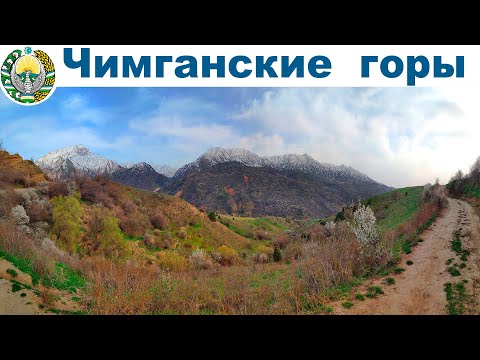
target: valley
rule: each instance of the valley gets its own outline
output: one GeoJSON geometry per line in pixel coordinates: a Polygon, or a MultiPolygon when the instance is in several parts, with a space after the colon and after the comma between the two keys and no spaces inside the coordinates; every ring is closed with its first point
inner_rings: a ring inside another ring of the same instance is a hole
{"type": "Polygon", "coordinates": [[[243,149],[234,149],[212,148],[195,160],[179,169],[172,175],[172,169],[164,166],[156,166],[157,169],[163,169],[167,172],[161,175],[149,164],[143,162],[126,167],[93,153],[85,147],[79,145],[51,152],[35,162],[53,179],[66,180],[85,175],[90,176],[105,175],[120,183],[145,190],[161,192],[180,197],[200,209],[239,216],[277,216],[299,218],[323,217],[339,210],[345,204],[355,203],[359,200],[391,190],[392,188],[374,181],[364,174],[350,167],[321,163],[307,155],[287,155],[268,157],[262,157],[243,149]]]}
{"type": "MultiPolygon", "coordinates": [[[[266,210],[252,212],[253,216],[193,205],[181,196],[120,184],[104,173],[95,174],[75,169],[73,177],[57,177],[15,154],[0,152],[0,313],[23,314],[239,314],[475,314],[479,312],[480,277],[477,173],[451,181],[446,187],[438,184],[396,189],[344,203],[338,192],[348,193],[349,186],[355,183],[366,184],[362,176],[335,172],[330,176],[345,182],[342,189],[329,188],[326,179],[322,189],[316,189],[322,194],[311,203],[300,200],[308,207],[334,196],[340,196],[339,207],[323,209],[322,216],[314,216],[315,212],[284,216],[268,215],[266,210]]],[[[226,176],[244,169],[245,154],[241,151],[242,156],[235,161],[219,162],[205,168],[190,166],[184,179],[207,172],[213,180],[215,171],[226,176]]],[[[281,191],[293,193],[312,175],[302,170],[301,175],[289,176],[290,186],[281,191]]],[[[269,184],[273,190],[263,198],[272,203],[283,196],[274,187],[283,189],[281,179],[269,184]]],[[[256,159],[249,168],[261,179],[265,170],[261,159],[256,159]]],[[[132,168],[150,173],[154,182],[159,174],[147,163],[132,168]]],[[[255,187],[245,194],[253,197],[260,190],[255,187]]],[[[235,186],[225,190],[231,197],[236,195],[235,186]]],[[[292,171],[268,168],[269,172],[292,171]]],[[[110,170],[116,166],[103,161],[110,170]]],[[[62,159],[72,163],[76,159],[62,159]]]]}

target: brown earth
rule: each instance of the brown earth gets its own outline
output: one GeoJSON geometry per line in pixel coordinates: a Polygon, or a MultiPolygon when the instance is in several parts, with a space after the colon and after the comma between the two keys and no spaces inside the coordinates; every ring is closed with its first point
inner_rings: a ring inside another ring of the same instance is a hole
{"type": "Polygon", "coordinates": [[[395,279],[395,284],[390,286],[385,284],[385,277],[369,280],[354,292],[365,294],[369,286],[380,286],[386,294],[362,301],[349,299],[355,304],[350,309],[346,309],[341,305],[345,300],[333,304],[334,314],[385,314],[394,315],[447,314],[447,302],[444,287],[444,283],[467,280],[466,287],[469,299],[465,305],[467,313],[480,314],[480,236],[479,219],[470,205],[464,201],[453,199],[448,199],[449,205],[430,228],[424,231],[419,237],[425,241],[412,248],[412,253],[405,255],[398,266],[404,268],[405,272],[395,275],[389,275],[395,279]],[[453,233],[458,230],[462,233],[462,247],[471,251],[466,268],[460,270],[461,276],[453,277],[447,270],[447,259],[454,259],[451,265],[461,262],[456,255],[450,248],[450,242],[453,238],[453,233]],[[407,260],[413,261],[412,265],[406,265],[407,260]]]}
{"type": "Polygon", "coordinates": [[[12,154],[12,155],[5,151],[0,151],[0,172],[9,173],[13,173],[23,175],[28,183],[34,184],[46,181],[46,179],[43,173],[39,167],[35,165],[32,161],[24,160],[20,155],[16,154],[12,154]]]}
{"type": "Polygon", "coordinates": [[[73,312],[81,310],[79,304],[71,299],[78,295],[54,289],[48,289],[51,300],[51,304],[45,304],[45,300],[40,296],[40,292],[47,291],[43,286],[33,286],[30,275],[23,273],[12,264],[4,259],[0,259],[0,315],[30,315],[49,314],[49,308],[64,311],[73,312]],[[14,281],[22,288],[20,290],[14,291],[14,281]],[[7,270],[13,270],[15,275],[8,273],[7,270]]]}

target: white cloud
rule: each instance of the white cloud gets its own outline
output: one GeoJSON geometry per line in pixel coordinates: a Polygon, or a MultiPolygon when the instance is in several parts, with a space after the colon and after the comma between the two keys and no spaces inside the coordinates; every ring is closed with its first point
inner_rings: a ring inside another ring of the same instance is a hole
{"type": "Polygon", "coordinates": [[[112,115],[110,111],[96,107],[92,106],[86,97],[78,94],[72,94],[65,99],[63,103],[63,109],[66,115],[69,119],[74,121],[78,123],[90,123],[96,125],[101,125],[106,123],[110,119],[112,115]]]}
{"type": "MultiPolygon", "coordinates": [[[[460,89],[444,91],[417,88],[381,89],[315,89],[285,88],[266,92],[259,98],[252,101],[239,112],[230,117],[240,124],[257,123],[263,133],[271,133],[281,140],[278,152],[309,153],[320,161],[350,165],[366,173],[377,180],[393,186],[417,185],[433,181],[437,176],[445,182],[458,167],[466,170],[475,157],[480,153],[477,149],[480,119],[475,92],[470,89],[460,89]]],[[[261,146],[261,141],[255,142],[255,137],[250,137],[251,147],[258,148],[261,154],[271,154],[273,146],[261,146]]]]}
{"type": "Polygon", "coordinates": [[[48,152],[60,148],[77,144],[82,144],[91,149],[101,151],[123,151],[127,148],[131,148],[135,143],[134,139],[129,136],[122,136],[110,139],[106,139],[99,135],[98,131],[92,128],[81,126],[77,126],[64,129],[60,129],[55,126],[55,121],[48,117],[37,116],[35,117],[25,117],[9,123],[2,127],[1,136],[5,137],[8,150],[12,152],[17,152],[27,158],[41,156],[48,152]]]}

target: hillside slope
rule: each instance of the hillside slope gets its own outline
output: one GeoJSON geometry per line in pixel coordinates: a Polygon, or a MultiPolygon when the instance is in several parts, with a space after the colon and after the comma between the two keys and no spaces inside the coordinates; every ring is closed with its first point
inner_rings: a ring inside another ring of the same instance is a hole
{"type": "Polygon", "coordinates": [[[5,151],[0,151],[0,181],[13,182],[21,184],[30,184],[32,185],[46,181],[46,179],[41,169],[31,161],[25,160],[18,154],[10,154],[5,151]]]}
{"type": "Polygon", "coordinates": [[[185,172],[181,178],[175,178],[163,189],[172,194],[176,194],[197,207],[229,214],[235,214],[245,216],[291,216],[296,218],[315,217],[322,217],[338,211],[343,206],[367,197],[390,190],[387,186],[373,182],[350,181],[341,183],[327,180],[315,174],[298,171],[279,170],[266,167],[258,167],[246,166],[238,162],[220,163],[197,170],[185,172]]]}

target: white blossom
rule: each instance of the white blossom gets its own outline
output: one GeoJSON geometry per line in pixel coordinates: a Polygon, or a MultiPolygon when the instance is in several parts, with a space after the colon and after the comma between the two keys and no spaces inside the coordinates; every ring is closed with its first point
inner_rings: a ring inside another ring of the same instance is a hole
{"type": "Polygon", "coordinates": [[[380,233],[377,225],[375,216],[370,206],[365,206],[359,203],[358,208],[353,215],[353,221],[350,226],[360,244],[361,248],[363,252],[370,252],[374,250],[380,239],[380,233]]]}
{"type": "Polygon", "coordinates": [[[197,250],[193,251],[189,258],[190,263],[193,268],[197,270],[202,270],[210,268],[212,266],[212,262],[205,250],[201,249],[195,249],[197,250]]]}
{"type": "Polygon", "coordinates": [[[18,205],[14,207],[13,207],[11,211],[12,214],[15,221],[18,226],[21,226],[28,225],[30,221],[30,219],[22,205],[18,205]]]}
{"type": "Polygon", "coordinates": [[[336,225],[335,222],[331,221],[328,222],[324,225],[326,226],[324,226],[327,233],[327,236],[332,236],[335,230],[336,225]]]}

